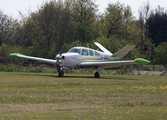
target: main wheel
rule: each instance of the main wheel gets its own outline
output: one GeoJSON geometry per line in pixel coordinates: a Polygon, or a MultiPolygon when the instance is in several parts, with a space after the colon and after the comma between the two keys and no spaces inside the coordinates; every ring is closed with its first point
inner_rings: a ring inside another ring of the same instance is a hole
{"type": "Polygon", "coordinates": [[[61,71],[59,73],[59,77],[63,77],[64,73],[65,72],[61,71]]]}
{"type": "Polygon", "coordinates": [[[94,75],[95,78],[99,78],[100,76],[100,75],[97,71],[94,75]]]}

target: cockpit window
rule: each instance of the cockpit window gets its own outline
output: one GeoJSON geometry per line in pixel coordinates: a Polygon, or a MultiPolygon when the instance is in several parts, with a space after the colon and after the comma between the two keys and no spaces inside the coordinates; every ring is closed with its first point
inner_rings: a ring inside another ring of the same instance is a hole
{"type": "Polygon", "coordinates": [[[79,53],[80,54],[81,49],[79,48],[73,48],[69,50],[68,53],[79,53]]]}

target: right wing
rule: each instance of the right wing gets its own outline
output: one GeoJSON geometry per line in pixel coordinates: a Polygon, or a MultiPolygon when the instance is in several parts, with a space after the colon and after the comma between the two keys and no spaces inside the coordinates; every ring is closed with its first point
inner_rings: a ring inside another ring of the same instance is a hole
{"type": "Polygon", "coordinates": [[[58,61],[56,60],[48,59],[35,57],[28,56],[18,53],[13,53],[9,55],[11,56],[9,57],[18,58],[22,58],[27,59],[34,60],[47,63],[54,64],[58,61]]]}
{"type": "Polygon", "coordinates": [[[106,61],[92,62],[81,62],[77,64],[77,66],[82,67],[96,67],[109,68],[118,67],[122,65],[135,64],[146,64],[150,63],[150,61],[140,58],[133,60],[119,61],[106,61]]]}

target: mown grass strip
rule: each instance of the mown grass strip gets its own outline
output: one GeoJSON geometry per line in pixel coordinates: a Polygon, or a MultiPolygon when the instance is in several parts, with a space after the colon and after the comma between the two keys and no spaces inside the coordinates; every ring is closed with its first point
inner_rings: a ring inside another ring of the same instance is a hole
{"type": "Polygon", "coordinates": [[[56,75],[52,73],[4,73],[0,72],[0,115],[1,119],[11,119],[15,120],[20,119],[27,119],[31,120],[38,119],[46,120],[55,119],[123,119],[127,120],[132,119],[167,119],[167,80],[167,76],[157,76],[123,75],[102,75],[100,79],[93,78],[93,76],[89,74],[66,74],[64,77],[60,78],[56,75]]]}

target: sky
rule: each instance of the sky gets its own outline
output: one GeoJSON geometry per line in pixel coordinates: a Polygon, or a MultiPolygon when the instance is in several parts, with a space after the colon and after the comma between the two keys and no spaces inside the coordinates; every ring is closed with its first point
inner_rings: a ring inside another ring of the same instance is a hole
{"type": "MultiPolygon", "coordinates": [[[[51,0],[0,0],[0,10],[4,12],[3,13],[8,15],[11,16],[16,19],[20,19],[21,18],[18,11],[20,11],[23,15],[27,15],[30,10],[33,12],[37,10],[38,6],[42,6],[40,5],[46,2],[51,0]]],[[[138,10],[143,3],[147,3],[148,0],[120,0],[118,1],[120,2],[130,6],[132,10],[133,14],[137,19],[138,17],[138,10]]],[[[99,8],[99,12],[103,13],[105,9],[108,5],[110,3],[116,3],[118,0],[96,0],[95,4],[99,5],[98,10],[99,8]]],[[[151,9],[153,9],[157,8],[158,5],[165,8],[166,11],[167,9],[167,0],[149,0],[150,6],[151,4],[151,9]]]]}

